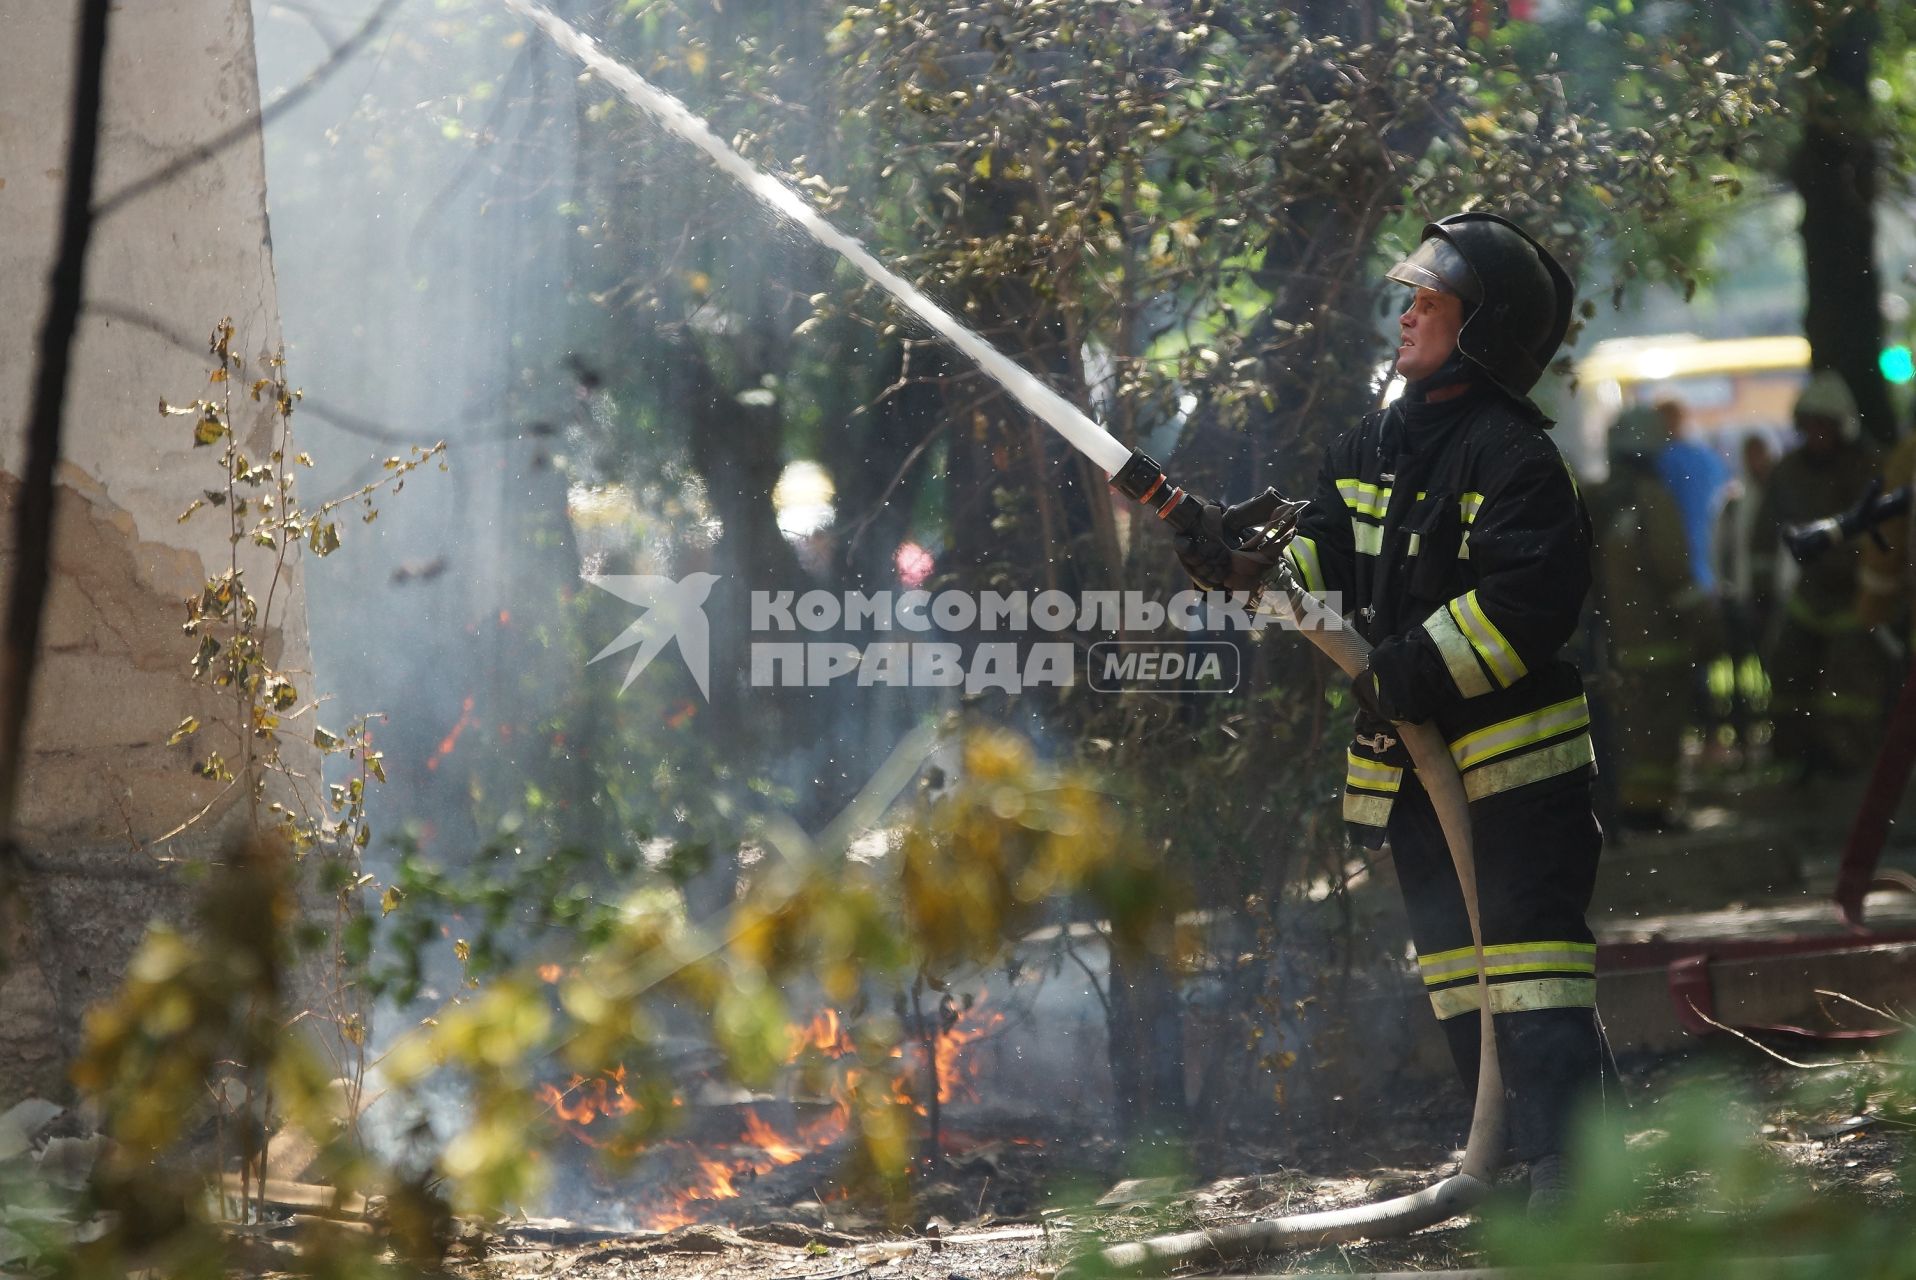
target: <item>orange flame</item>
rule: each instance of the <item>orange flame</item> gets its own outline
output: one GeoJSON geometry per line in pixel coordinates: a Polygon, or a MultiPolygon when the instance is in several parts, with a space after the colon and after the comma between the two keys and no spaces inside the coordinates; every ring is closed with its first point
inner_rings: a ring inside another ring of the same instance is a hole
{"type": "Polygon", "coordinates": [[[473,722],[474,697],[468,694],[463,700],[461,715],[453,727],[442,740],[432,757],[427,760],[426,766],[429,771],[436,771],[439,762],[454,750],[461,735],[473,722]]]}
{"type": "Polygon", "coordinates": [[[805,1152],[791,1144],[760,1118],[756,1111],[746,1111],[744,1126],[744,1138],[747,1143],[759,1149],[772,1166],[790,1165],[803,1158],[805,1152]]]}
{"type": "MultiPolygon", "coordinates": [[[[750,1108],[743,1112],[740,1137],[726,1160],[693,1149],[688,1142],[657,1143],[654,1150],[678,1152],[690,1159],[676,1188],[633,1206],[634,1215],[646,1229],[668,1230],[703,1220],[713,1202],[739,1197],[741,1181],[797,1162],[838,1142],[850,1128],[852,1108],[864,1077],[863,1069],[846,1064],[838,1071],[832,1089],[832,1108],[786,1134],[750,1108]]],[[[622,1066],[594,1078],[574,1076],[563,1091],[549,1084],[540,1086],[540,1096],[574,1136],[590,1146],[604,1147],[615,1140],[614,1125],[593,1126],[604,1117],[627,1115],[638,1106],[625,1090],[625,1070],[622,1066]]],[[[982,1010],[983,996],[934,1038],[940,1102],[977,1099],[979,1064],[969,1050],[1005,1022],[1003,1013],[982,1010]]],[[[851,1032],[835,1010],[825,1009],[806,1023],[788,1027],[788,1065],[811,1053],[836,1061],[855,1053],[851,1032]]],[[[892,1067],[882,1092],[893,1102],[926,1115],[923,1046],[910,1044],[891,1050],[892,1067]]],[[[544,967],[540,976],[551,982],[559,976],[554,965],[544,967]]]]}
{"type": "Polygon", "coordinates": [[[855,1048],[847,1031],[841,1023],[836,1010],[828,1009],[816,1015],[807,1025],[789,1028],[790,1046],[786,1061],[789,1065],[808,1049],[816,1050],[828,1057],[837,1058],[852,1052],[855,1048]]]}
{"type": "Polygon", "coordinates": [[[570,1126],[574,1136],[592,1146],[603,1146],[607,1139],[585,1131],[601,1117],[629,1115],[639,1105],[625,1090],[625,1067],[620,1065],[608,1073],[589,1079],[574,1075],[563,1092],[551,1084],[539,1085],[538,1094],[556,1116],[570,1126]]]}

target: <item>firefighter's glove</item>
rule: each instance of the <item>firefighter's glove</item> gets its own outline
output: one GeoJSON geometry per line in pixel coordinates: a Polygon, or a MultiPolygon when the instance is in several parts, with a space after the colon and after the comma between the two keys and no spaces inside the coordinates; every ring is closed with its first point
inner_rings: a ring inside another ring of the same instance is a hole
{"type": "Polygon", "coordinates": [[[1359,706],[1372,716],[1389,722],[1426,722],[1454,697],[1447,672],[1442,669],[1441,661],[1412,639],[1394,636],[1385,638],[1371,652],[1366,668],[1352,680],[1352,693],[1359,706]]]}
{"type": "Polygon", "coordinates": [[[1259,587],[1277,564],[1283,544],[1282,539],[1266,539],[1249,548],[1240,548],[1241,531],[1268,523],[1273,514],[1274,490],[1228,508],[1216,502],[1205,502],[1197,531],[1178,535],[1174,541],[1177,557],[1194,584],[1204,591],[1249,592],[1259,587]]]}

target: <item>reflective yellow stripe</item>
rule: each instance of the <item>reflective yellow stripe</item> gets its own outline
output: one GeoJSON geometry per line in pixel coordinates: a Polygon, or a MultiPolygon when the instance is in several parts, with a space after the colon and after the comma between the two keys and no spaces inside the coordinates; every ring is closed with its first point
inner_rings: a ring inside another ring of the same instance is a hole
{"type": "MultiPolygon", "coordinates": [[[[1483,970],[1492,977],[1507,977],[1513,973],[1596,973],[1596,963],[1592,959],[1577,965],[1572,962],[1538,960],[1537,964],[1492,964],[1483,970]]],[[[1463,977],[1475,977],[1477,970],[1476,964],[1466,964],[1464,968],[1424,974],[1424,986],[1429,987],[1440,987],[1463,977]]]]}
{"type": "Polygon", "coordinates": [[[1483,659],[1485,665],[1501,687],[1507,687],[1527,674],[1527,668],[1499,630],[1489,621],[1480,604],[1477,590],[1473,590],[1449,603],[1452,613],[1460,628],[1483,659]]]}
{"type": "Polygon", "coordinates": [[[1313,593],[1324,591],[1325,581],[1317,548],[1313,539],[1300,535],[1293,537],[1287,548],[1287,554],[1299,574],[1305,588],[1313,593]]]}
{"type": "Polygon", "coordinates": [[[1484,494],[1469,491],[1460,498],[1461,513],[1465,528],[1461,536],[1458,557],[1461,561],[1470,559],[1470,528],[1477,516],[1484,500],[1484,494]]]}
{"type": "MultiPolygon", "coordinates": [[[[1487,964],[1485,973],[1493,978],[1522,973],[1559,972],[1595,974],[1594,960],[1565,957],[1553,960],[1537,960],[1519,963],[1487,964]]],[[[1470,963],[1457,967],[1425,973],[1422,979],[1427,986],[1436,986],[1462,978],[1476,976],[1474,960],[1470,963]]]]}
{"type": "Polygon", "coordinates": [[[1582,693],[1572,698],[1474,731],[1450,742],[1449,749],[1459,770],[1467,770],[1492,758],[1509,754],[1533,743],[1586,726],[1589,722],[1589,708],[1582,693]]]}
{"type": "Polygon", "coordinates": [[[1542,749],[1498,760],[1464,774],[1465,791],[1468,799],[1473,801],[1576,770],[1594,763],[1594,748],[1588,733],[1542,749]]]}
{"type": "Polygon", "coordinates": [[[1436,609],[1423,623],[1423,628],[1434,643],[1460,693],[1467,698],[1491,692],[1492,685],[1483,671],[1468,640],[1457,626],[1447,606],[1436,609]]]}
{"type": "Polygon", "coordinates": [[[1342,816],[1346,822],[1361,825],[1380,828],[1387,826],[1389,815],[1393,802],[1393,797],[1372,795],[1346,790],[1342,804],[1342,816]]]}
{"type": "MultiPolygon", "coordinates": [[[[1561,978],[1555,977],[1494,984],[1489,987],[1491,1012],[1496,1014],[1549,1009],[1595,1007],[1596,981],[1594,977],[1561,978]]],[[[1444,1020],[1477,1010],[1479,1006],[1479,988],[1473,984],[1429,992],[1431,1003],[1438,1019],[1444,1020]]]]}
{"type": "MultiPolygon", "coordinates": [[[[1484,949],[1486,961],[1528,959],[1561,954],[1595,963],[1596,944],[1565,940],[1547,940],[1487,945],[1484,949]]],[[[1467,946],[1418,957],[1420,968],[1448,967],[1462,960],[1469,960],[1474,969],[1475,947],[1467,946]]]]}
{"type": "Polygon", "coordinates": [[[1381,556],[1383,544],[1383,530],[1381,526],[1368,524],[1354,519],[1352,522],[1354,550],[1359,553],[1381,556]]]}
{"type": "Polygon", "coordinates": [[[1359,756],[1347,749],[1347,783],[1381,791],[1397,791],[1401,784],[1402,768],[1390,766],[1359,756]]]}
{"type": "Polygon", "coordinates": [[[1354,478],[1345,478],[1336,480],[1336,487],[1346,503],[1353,511],[1379,519],[1383,518],[1391,497],[1391,489],[1354,478]]]}

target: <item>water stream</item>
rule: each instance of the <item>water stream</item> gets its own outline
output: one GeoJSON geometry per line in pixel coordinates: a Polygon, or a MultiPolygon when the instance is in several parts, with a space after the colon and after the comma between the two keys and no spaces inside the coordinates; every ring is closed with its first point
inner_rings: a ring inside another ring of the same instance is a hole
{"type": "Polygon", "coordinates": [[[573,55],[626,99],[674,135],[698,148],[720,169],[771,208],[798,225],[821,244],[836,251],[873,282],[1006,389],[1017,400],[1108,474],[1119,471],[1132,451],[1092,421],[1089,417],[883,264],[860,243],[819,215],[798,191],[755,167],[677,99],[598,49],[594,41],[543,8],[523,0],[504,0],[505,5],[533,21],[561,48],[573,55]]]}

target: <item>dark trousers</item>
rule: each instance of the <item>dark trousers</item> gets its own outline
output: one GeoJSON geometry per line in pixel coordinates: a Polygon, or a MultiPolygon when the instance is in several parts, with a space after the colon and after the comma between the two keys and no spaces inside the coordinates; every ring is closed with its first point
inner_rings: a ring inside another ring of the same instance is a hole
{"type": "MultiPolygon", "coordinates": [[[[1512,1157],[1523,1162],[1564,1150],[1574,1110],[1602,1081],[1602,1049],[1594,1011],[1594,939],[1585,921],[1603,837],[1592,811],[1590,778],[1580,775],[1537,783],[1472,805],[1473,843],[1483,931],[1491,973],[1494,1024],[1505,1094],[1512,1157]]],[[[1431,804],[1414,771],[1407,769],[1389,820],[1388,837],[1428,992],[1447,1037],[1461,1081],[1473,1098],[1480,1058],[1474,955],[1469,925],[1451,856],[1431,804]]]]}

